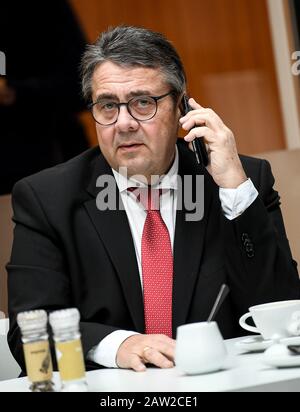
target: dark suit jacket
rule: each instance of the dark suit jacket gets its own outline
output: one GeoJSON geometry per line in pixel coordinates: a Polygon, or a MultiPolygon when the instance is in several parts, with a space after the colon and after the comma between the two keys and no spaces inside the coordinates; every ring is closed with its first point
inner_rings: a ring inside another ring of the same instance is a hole
{"type": "MultiPolygon", "coordinates": [[[[15,185],[13,194],[14,220],[16,224],[12,254],[8,269],[9,310],[11,323],[8,339],[11,351],[24,369],[20,334],[15,320],[18,312],[41,307],[50,311],[60,308],[76,307],[80,310],[82,339],[85,354],[108,334],[118,329],[134,330],[144,333],[143,298],[133,241],[125,211],[98,211],[95,199],[100,189],[96,187],[96,180],[100,175],[113,173],[98,148],[92,148],[73,160],[24,179],[15,185]]],[[[177,211],[174,247],[173,333],[175,338],[178,325],[206,320],[222,283],[227,283],[230,288],[230,294],[225,301],[216,319],[225,339],[244,334],[238,324],[238,318],[252,305],[270,301],[299,298],[299,283],[296,264],[292,259],[281,216],[278,194],[271,188],[274,182],[268,162],[242,156],[244,168],[259,191],[259,197],[241,216],[232,221],[227,220],[222,213],[219,197],[219,189],[205,169],[198,168],[192,153],[183,142],[179,142],[179,172],[180,176],[204,174],[205,186],[205,207],[204,218],[197,222],[185,221],[185,210],[177,211]]]]}

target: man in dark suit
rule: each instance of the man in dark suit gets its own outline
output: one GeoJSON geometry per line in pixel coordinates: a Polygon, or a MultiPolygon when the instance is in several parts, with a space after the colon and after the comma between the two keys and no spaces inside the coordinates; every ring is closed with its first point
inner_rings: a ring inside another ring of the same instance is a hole
{"type": "Polygon", "coordinates": [[[206,320],[222,284],[227,284],[231,290],[216,318],[225,339],[243,334],[237,320],[251,305],[285,299],[299,299],[299,283],[296,265],[292,258],[281,215],[278,194],[272,188],[274,181],[267,161],[238,156],[233,134],[211,109],[204,108],[192,99],[188,100],[192,110],[182,118],[182,98],[186,89],[184,69],[178,55],[171,44],[160,34],[134,27],[118,27],[103,34],[98,41],[87,49],[82,61],[83,93],[90,103],[96,125],[99,145],[68,162],[24,179],[15,186],[13,196],[15,234],[11,260],[8,266],[9,307],[10,319],[9,344],[14,355],[24,370],[20,333],[16,324],[16,315],[21,311],[43,308],[48,311],[75,306],[80,310],[83,347],[88,369],[96,365],[144,370],[147,362],[166,369],[173,366],[176,330],[179,325],[206,320]],[[151,214],[135,194],[133,188],[149,189],[150,183],[152,189],[158,189],[160,210],[153,217],[152,230],[148,224],[151,214]],[[199,166],[188,145],[196,136],[203,136],[209,152],[209,167],[199,166]],[[196,208],[204,201],[203,218],[192,219],[189,198],[196,208]],[[184,140],[176,141],[179,124],[187,133],[184,140]],[[145,232],[146,225],[151,237],[149,249],[145,232]]]}

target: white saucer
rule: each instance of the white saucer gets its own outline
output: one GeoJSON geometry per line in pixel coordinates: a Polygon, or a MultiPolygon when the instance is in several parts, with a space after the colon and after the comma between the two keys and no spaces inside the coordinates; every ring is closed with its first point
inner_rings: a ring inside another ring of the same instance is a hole
{"type": "MultiPolygon", "coordinates": [[[[236,346],[244,351],[249,352],[260,352],[265,350],[271,346],[274,342],[271,340],[264,340],[261,335],[253,335],[235,343],[236,346]]],[[[279,341],[286,345],[300,345],[300,336],[295,337],[284,338],[279,341]]],[[[299,359],[300,361],[300,357],[299,355],[299,359]]]]}
{"type": "Polygon", "coordinates": [[[256,335],[249,337],[235,343],[236,346],[244,351],[249,352],[256,352],[263,351],[272,345],[272,340],[264,340],[261,335],[256,335]]]}
{"type": "Polygon", "coordinates": [[[275,357],[268,356],[264,356],[262,359],[265,364],[276,367],[280,368],[289,367],[294,367],[299,366],[300,368],[300,355],[294,355],[290,354],[292,355],[273,356],[275,357]]]}
{"type": "Polygon", "coordinates": [[[281,339],[280,342],[281,343],[285,344],[286,345],[300,345],[300,336],[293,336],[295,337],[290,337],[281,339]]]}

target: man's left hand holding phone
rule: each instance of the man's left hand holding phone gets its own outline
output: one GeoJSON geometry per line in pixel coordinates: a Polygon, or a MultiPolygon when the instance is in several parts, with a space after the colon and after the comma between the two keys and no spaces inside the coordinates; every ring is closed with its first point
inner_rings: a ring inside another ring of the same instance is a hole
{"type": "Polygon", "coordinates": [[[188,103],[192,110],[179,119],[181,127],[188,132],[184,138],[190,145],[191,150],[193,150],[191,143],[194,139],[201,137],[204,141],[208,150],[209,161],[207,169],[218,186],[222,188],[227,188],[234,189],[247,180],[247,177],[242,166],[237,150],[234,136],[231,130],[225,125],[221,119],[212,109],[203,107],[192,98],[189,98],[188,103]]]}

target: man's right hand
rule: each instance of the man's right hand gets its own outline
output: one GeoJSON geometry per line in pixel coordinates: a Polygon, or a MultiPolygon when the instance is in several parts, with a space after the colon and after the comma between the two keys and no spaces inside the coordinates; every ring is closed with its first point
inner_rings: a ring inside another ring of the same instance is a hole
{"type": "Polygon", "coordinates": [[[117,353],[116,360],[118,367],[123,368],[132,369],[136,371],[146,371],[145,363],[149,363],[161,368],[171,368],[174,366],[175,346],[175,340],[174,340],[162,334],[144,335],[139,334],[131,336],[124,341],[120,346],[117,353]]]}

